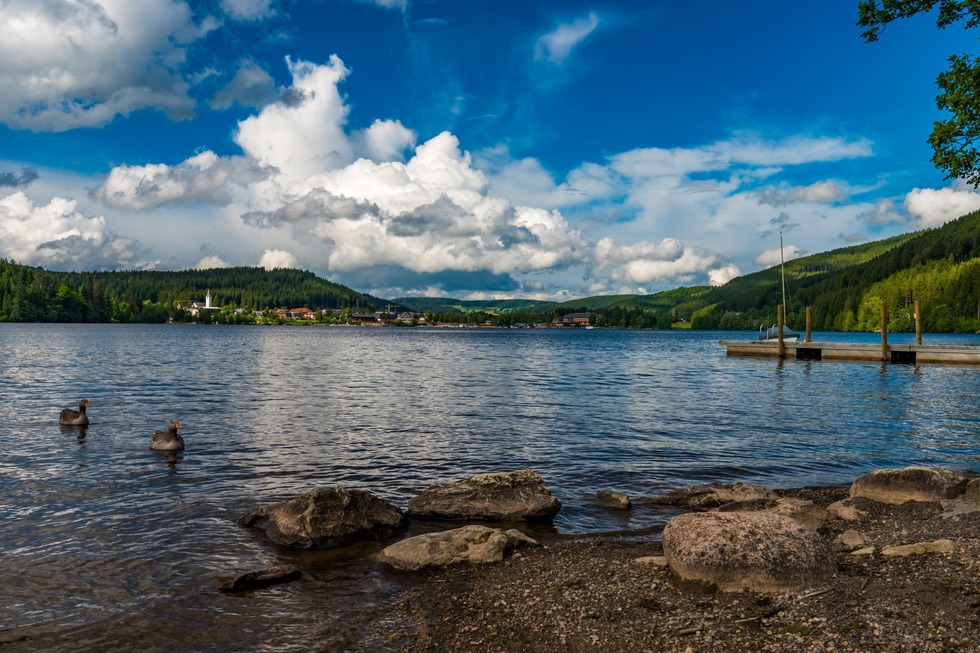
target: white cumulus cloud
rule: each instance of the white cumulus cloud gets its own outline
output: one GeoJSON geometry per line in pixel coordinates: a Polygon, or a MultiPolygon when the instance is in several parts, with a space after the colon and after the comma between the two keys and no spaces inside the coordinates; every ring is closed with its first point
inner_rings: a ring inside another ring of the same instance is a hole
{"type": "Polygon", "coordinates": [[[118,116],[148,108],[159,109],[175,120],[192,116],[194,103],[188,96],[188,85],[182,76],[186,46],[217,25],[212,19],[195,25],[187,3],[175,0],[114,0],[66,2],[62,0],[4,0],[0,14],[0,62],[0,88],[0,123],[19,129],[42,131],[62,131],[79,127],[103,126],[118,116]]]}
{"type": "Polygon", "coordinates": [[[137,241],[116,236],[108,228],[104,217],[88,217],[77,210],[77,203],[73,200],[57,197],[44,205],[38,206],[21,191],[0,199],[0,256],[24,264],[66,269],[118,268],[150,267],[154,265],[138,260],[143,250],[137,241]]]}
{"type": "Polygon", "coordinates": [[[917,219],[920,226],[924,228],[937,227],[973,211],[980,210],[980,193],[970,190],[955,188],[925,189],[916,188],[906,195],[904,203],[905,210],[917,219]]]}
{"type": "Polygon", "coordinates": [[[642,241],[624,245],[618,245],[609,237],[598,240],[595,246],[593,276],[605,276],[616,282],[641,285],[672,279],[688,280],[699,275],[707,275],[709,271],[719,266],[720,261],[717,255],[687,246],[675,238],[666,238],[658,243],[642,241]]]}
{"type": "Polygon", "coordinates": [[[298,259],[291,253],[287,251],[275,249],[276,250],[266,250],[258,261],[257,266],[270,270],[280,268],[299,268],[298,259]]]}
{"type": "Polygon", "coordinates": [[[344,129],[349,111],[336,86],[347,76],[348,71],[338,56],[332,56],[328,65],[318,65],[304,61],[295,62],[287,57],[287,64],[293,78],[293,84],[286,99],[267,106],[258,114],[239,123],[236,141],[248,155],[268,165],[274,166],[291,179],[302,179],[347,165],[352,160],[353,148],[344,129]]]}
{"type": "Polygon", "coordinates": [[[708,271],[709,285],[714,286],[721,286],[734,279],[741,276],[741,272],[735,264],[730,264],[725,266],[708,271]]]}
{"type": "Polygon", "coordinates": [[[199,270],[226,268],[231,267],[231,264],[216,255],[208,255],[208,256],[201,258],[194,267],[194,269],[199,270]]]}
{"type": "Polygon", "coordinates": [[[767,249],[757,256],[753,262],[757,265],[768,267],[780,264],[781,260],[787,261],[807,255],[809,252],[791,244],[786,244],[782,249],[782,255],[779,247],[767,249]]]}
{"type": "Polygon", "coordinates": [[[195,202],[219,206],[229,204],[232,199],[232,187],[240,187],[266,179],[272,173],[269,169],[261,167],[255,160],[243,157],[220,157],[209,151],[204,151],[173,167],[162,164],[152,164],[144,166],[121,166],[113,169],[106,180],[93,191],[93,196],[108,206],[137,211],[151,210],[162,206],[195,202]]]}

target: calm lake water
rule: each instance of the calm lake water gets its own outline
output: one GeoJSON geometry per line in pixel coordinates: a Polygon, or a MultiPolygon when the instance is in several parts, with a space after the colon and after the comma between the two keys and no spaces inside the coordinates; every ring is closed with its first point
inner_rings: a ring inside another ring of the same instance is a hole
{"type": "MultiPolygon", "coordinates": [[[[532,532],[541,539],[614,531],[649,531],[670,516],[648,500],[678,488],[712,480],[757,482],[773,487],[842,485],[875,468],[931,463],[980,472],[980,368],[729,358],[717,341],[755,333],[574,330],[512,330],[0,324],[0,404],[3,418],[0,460],[0,646],[6,651],[383,651],[387,606],[413,579],[381,568],[370,559],[382,544],[364,544],[332,552],[294,552],[269,544],[260,533],[236,526],[234,518],[260,505],[288,499],[316,486],[337,485],[367,489],[400,506],[430,485],[485,472],[533,468],[564,505],[553,526],[532,532]],[[280,564],[296,564],[305,573],[301,581],[243,595],[222,595],[215,588],[227,576],[280,564]],[[149,451],[148,438],[173,416],[183,422],[187,451],[174,459],[149,451]],[[88,398],[92,423],[83,437],[57,423],[59,409],[74,406],[88,398]],[[595,508],[597,490],[626,491],[637,505],[628,514],[595,508]]],[[[980,336],[926,336],[926,343],[980,344],[980,336]]],[[[815,340],[881,340],[875,334],[815,334],[815,340]]],[[[912,335],[894,334],[892,342],[911,341],[912,335]]]]}

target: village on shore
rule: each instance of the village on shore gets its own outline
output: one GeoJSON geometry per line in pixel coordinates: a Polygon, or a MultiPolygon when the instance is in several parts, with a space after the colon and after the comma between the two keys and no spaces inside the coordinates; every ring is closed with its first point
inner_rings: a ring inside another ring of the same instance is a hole
{"type": "MultiPolygon", "coordinates": [[[[370,312],[359,312],[348,309],[327,309],[313,310],[305,307],[247,311],[243,308],[233,308],[230,313],[239,320],[263,324],[298,324],[344,326],[376,326],[462,328],[483,328],[494,326],[488,322],[472,323],[442,322],[431,319],[432,315],[417,311],[393,309],[389,304],[385,310],[370,312]]],[[[515,323],[512,328],[594,327],[596,313],[584,312],[571,312],[554,318],[551,322],[515,323]]],[[[175,302],[175,307],[194,321],[209,320],[227,309],[212,304],[213,298],[209,289],[203,301],[181,300],[175,302]]],[[[171,318],[170,323],[177,322],[171,318]]]]}

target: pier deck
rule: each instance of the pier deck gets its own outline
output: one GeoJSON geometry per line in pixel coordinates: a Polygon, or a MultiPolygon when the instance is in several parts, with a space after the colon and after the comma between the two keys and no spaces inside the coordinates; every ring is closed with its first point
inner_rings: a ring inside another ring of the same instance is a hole
{"type": "MultiPolygon", "coordinates": [[[[801,360],[833,360],[898,363],[907,364],[980,365],[980,346],[960,345],[898,344],[887,344],[884,357],[881,344],[812,342],[794,342],[784,341],[784,357],[801,360]]],[[[719,343],[726,347],[729,356],[779,357],[778,341],[738,340],[723,340],[719,343]]]]}

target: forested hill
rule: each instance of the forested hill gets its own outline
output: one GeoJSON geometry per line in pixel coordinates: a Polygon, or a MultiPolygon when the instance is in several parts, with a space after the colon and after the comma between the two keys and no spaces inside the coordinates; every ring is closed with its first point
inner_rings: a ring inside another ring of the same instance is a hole
{"type": "MultiPolygon", "coordinates": [[[[891,330],[914,330],[913,301],[922,301],[924,329],[935,332],[974,332],[980,330],[980,211],[939,227],[795,259],[785,264],[788,292],[787,322],[795,328],[804,329],[806,306],[812,307],[814,330],[874,330],[879,327],[881,301],[887,302],[891,330]]],[[[701,329],[757,329],[760,323],[773,324],[781,297],[781,267],[776,266],[737,278],[722,287],[699,286],[678,288],[650,295],[600,295],[553,304],[521,300],[473,301],[443,298],[402,298],[396,301],[415,310],[436,312],[435,320],[501,324],[544,322],[567,312],[590,311],[602,326],[617,327],[666,328],[682,321],[701,329]]]]}
{"type": "MultiPolygon", "coordinates": [[[[938,228],[792,260],[785,265],[788,299],[787,323],[796,328],[805,326],[805,307],[811,306],[815,330],[870,331],[879,328],[881,301],[885,302],[890,318],[889,328],[895,330],[914,330],[914,300],[921,300],[925,330],[942,332],[973,331],[980,329],[980,212],[974,212],[938,228]]],[[[704,294],[703,306],[692,314],[693,328],[751,328],[760,321],[773,321],[781,295],[779,265],[735,280],[704,294]]]]}
{"type": "Polygon", "coordinates": [[[0,260],[0,321],[39,322],[162,322],[178,314],[178,303],[185,306],[192,301],[203,302],[207,291],[211,291],[213,305],[239,307],[249,311],[276,308],[348,308],[374,311],[383,304],[381,300],[318,277],[311,272],[288,269],[266,270],[262,268],[247,267],[169,272],[160,271],[56,272],[0,260]]]}

